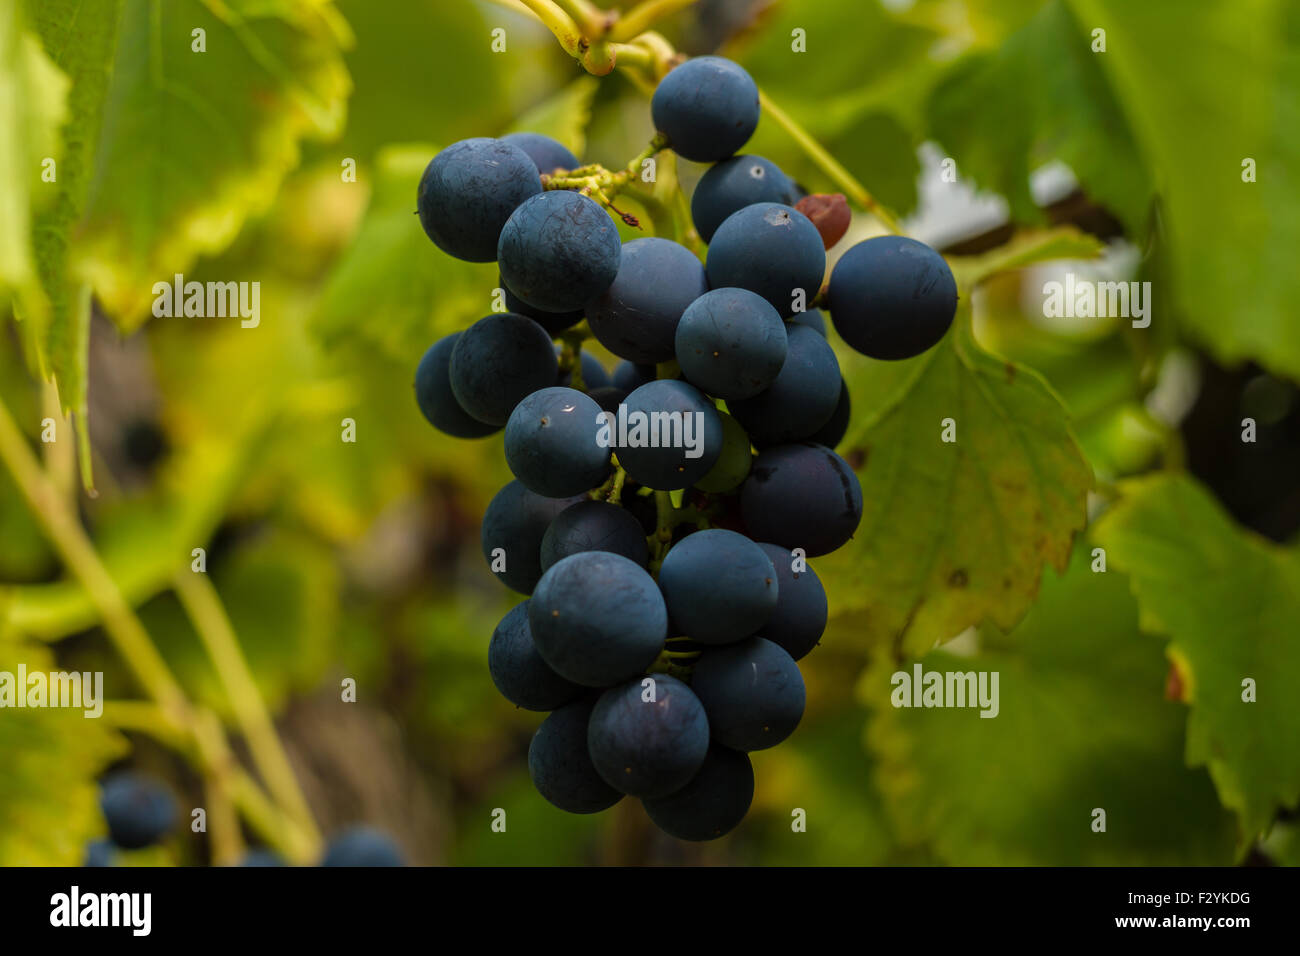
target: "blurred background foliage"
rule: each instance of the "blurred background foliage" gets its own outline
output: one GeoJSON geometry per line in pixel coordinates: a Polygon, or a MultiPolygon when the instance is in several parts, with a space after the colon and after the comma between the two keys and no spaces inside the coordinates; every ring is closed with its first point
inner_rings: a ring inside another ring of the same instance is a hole
{"type": "MultiPolygon", "coordinates": [[[[731,55],[919,237],[947,253],[964,288],[961,321],[934,356],[886,366],[838,348],[850,385],[856,421],[841,449],[860,472],[868,505],[857,540],[818,566],[838,616],[805,664],[809,711],[792,740],[754,758],[758,787],[750,818],[716,845],[688,846],[658,835],[632,800],[592,819],[560,813],[532,792],[523,758],[537,719],[498,696],[485,668],[489,634],[511,604],[479,555],[478,516],[508,475],[497,439],[458,443],[432,432],[411,400],[412,370],[426,346],[490,311],[497,271],[438,254],[412,216],[419,172],[438,149],[460,138],[529,128],[559,138],[586,160],[621,167],[652,134],[646,97],[622,76],[589,77],[526,15],[480,0],[0,1],[0,268],[0,371],[0,396],[193,701],[221,717],[244,752],[229,700],[170,581],[199,546],[322,830],[362,820],[387,828],[419,863],[1143,864],[1297,862],[1300,767],[1300,401],[1300,272],[1300,7],[1282,0],[699,0],[659,26],[683,52],[731,55]],[[1001,715],[891,708],[889,674],[919,659],[927,668],[1000,671],[1001,715]],[[1065,274],[1153,283],[1151,323],[1042,317],[1042,284],[1065,274]],[[235,319],[151,318],[152,284],[178,272],[195,281],[260,281],[262,324],[246,330],[235,319]],[[959,420],[960,470],[935,433],[946,414],[959,420]],[[93,465],[95,496],[81,490],[76,460],[93,465]],[[1240,703],[1241,678],[1258,681],[1258,704],[1240,703]],[[357,680],[357,704],[337,702],[342,679],[357,680]],[[40,180],[43,158],[58,157],[57,182],[40,180]],[[1108,810],[1107,833],[1090,830],[1094,807],[1108,810]],[[45,417],[57,418],[57,441],[39,442],[45,417]],[[808,832],[791,833],[792,809],[807,811],[808,832]],[[489,829],[495,807],[508,811],[507,833],[489,829]],[[1257,441],[1240,441],[1244,417],[1257,420],[1257,441]],[[206,29],[206,53],[191,52],[193,28],[206,29]],[[345,418],[356,421],[356,443],[339,440],[345,418]]],[[[0,863],[75,863],[102,828],[93,781],[116,760],[164,774],[190,807],[205,804],[203,777],[129,708],[141,691],[105,639],[94,602],[65,571],[6,469],[0,469],[0,668],[104,670],[110,707],[102,722],[59,710],[1,714],[0,863]]],[[[769,117],[749,145],[817,192],[834,186],[769,117]]],[[[187,833],[123,863],[208,863],[208,841],[187,833]]],[[[672,234],[659,196],[630,195],[648,233],[672,234]]],[[[863,213],[836,252],[881,229],[863,213]]],[[[703,169],[682,161],[678,172],[688,192],[703,169]]]]}

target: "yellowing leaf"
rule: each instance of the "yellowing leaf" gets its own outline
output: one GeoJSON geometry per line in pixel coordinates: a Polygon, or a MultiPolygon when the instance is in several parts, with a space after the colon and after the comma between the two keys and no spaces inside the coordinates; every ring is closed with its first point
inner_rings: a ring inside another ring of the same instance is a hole
{"type": "MultiPolygon", "coordinates": [[[[983,352],[971,336],[968,306],[961,305],[951,334],[930,352],[888,372],[903,377],[889,400],[852,430],[839,449],[858,470],[865,508],[854,540],[817,565],[837,610],[862,612],[869,641],[886,641],[918,654],[987,619],[1007,630],[1019,621],[1036,595],[1043,564],[1065,568],[1074,534],[1083,527],[1091,473],[1070,432],[1064,407],[1036,373],[983,352]]],[[[881,363],[855,364],[847,376],[851,395],[872,389],[870,380],[881,363]]]]}
{"type": "Polygon", "coordinates": [[[58,132],[66,114],[67,80],[42,49],[35,37],[28,31],[17,0],[0,0],[0,196],[4,212],[0,217],[0,293],[12,290],[20,316],[30,324],[26,334],[40,357],[49,315],[49,301],[41,287],[31,246],[31,232],[35,209],[45,197],[36,192],[42,185],[39,178],[43,160],[57,156],[58,132]]]}
{"type": "Polygon", "coordinates": [[[95,16],[78,16],[81,6],[78,0],[45,0],[32,5],[33,24],[54,61],[73,81],[68,104],[70,116],[63,130],[64,151],[57,167],[57,179],[46,188],[52,190],[52,202],[35,217],[33,240],[39,273],[51,305],[49,328],[41,343],[47,371],[54,377],[64,414],[76,414],[83,482],[91,487],[89,438],[86,428],[87,402],[87,372],[90,320],[90,291],[84,280],[72,273],[70,258],[72,231],[81,217],[92,174],[101,118],[116,44],[116,28],[121,7],[121,0],[112,0],[97,7],[95,16]]]}
{"type": "Polygon", "coordinates": [[[199,255],[219,252],[232,241],[248,217],[266,210],[285,174],[299,162],[299,145],[305,137],[331,137],[341,131],[349,83],[340,48],[348,39],[346,27],[330,4],[321,0],[171,0],[126,0],[120,23],[115,67],[109,89],[94,183],[79,236],[81,264],[107,312],[126,331],[136,327],[149,315],[153,284],[189,270],[199,255]],[[194,51],[197,30],[204,30],[205,52],[194,51]]]}

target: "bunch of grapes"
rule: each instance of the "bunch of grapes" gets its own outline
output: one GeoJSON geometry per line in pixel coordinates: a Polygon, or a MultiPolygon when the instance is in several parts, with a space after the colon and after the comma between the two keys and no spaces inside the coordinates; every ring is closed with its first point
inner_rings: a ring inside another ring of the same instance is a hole
{"type": "Polygon", "coordinates": [[[661,830],[685,840],[708,840],[734,829],[750,807],[755,783],[748,752],[774,746],[792,734],[804,713],[805,689],[797,662],[817,645],[828,619],[827,595],[806,559],[830,553],[852,538],[862,515],[861,488],[853,470],[834,450],[849,425],[850,400],[817,303],[825,304],[840,336],[854,349],[881,360],[913,357],[939,342],[953,321],[956,285],[944,259],[924,244],[897,235],[870,239],[845,252],[823,290],[827,252],[849,226],[843,196],[809,196],[774,163],[738,154],[759,122],[759,96],[751,76],[730,60],[703,56],[675,66],[653,93],[654,151],[665,146],[688,160],[712,163],[691,198],[692,225],[708,246],[705,263],[687,246],[657,237],[621,242],[602,185],[620,181],[534,133],[460,141],[438,154],[423,173],[417,197],[420,222],[439,249],[462,260],[497,263],[508,312],[492,314],[432,345],[419,364],[415,384],[419,408],[439,431],[468,440],[504,431],[505,457],[516,479],[498,492],[484,514],[481,546],[502,583],[527,596],[496,627],[488,650],[491,677],[502,694],[520,708],[550,712],[532,739],[527,763],[535,786],[554,805],[576,814],[602,811],[627,796],[638,797],[661,830]],[[611,374],[580,347],[587,332],[623,362],[611,374]]]}

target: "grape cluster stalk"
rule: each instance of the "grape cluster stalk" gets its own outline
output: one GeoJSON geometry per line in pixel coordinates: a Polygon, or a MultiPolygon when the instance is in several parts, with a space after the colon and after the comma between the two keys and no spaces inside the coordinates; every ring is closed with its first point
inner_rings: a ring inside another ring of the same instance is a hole
{"type": "Polygon", "coordinates": [[[761,94],[744,68],[719,56],[675,60],[652,93],[651,113],[658,134],[643,153],[616,173],[583,163],[563,145],[534,133],[459,141],[432,158],[418,186],[418,215],[430,239],[445,253],[467,261],[496,261],[507,312],[491,314],[429,346],[414,375],[418,406],[439,432],[473,440],[502,432],[505,458],[515,478],[492,498],[482,521],[482,549],[489,567],[504,585],[526,596],[497,626],[489,644],[489,675],[502,694],[519,708],[548,713],[531,742],[527,765],[536,788],[551,804],[573,813],[596,813],[634,796],[662,831],[684,840],[712,840],[738,827],[750,807],[756,783],[748,753],[778,745],[796,730],[805,709],[805,687],[797,662],[817,646],[829,618],[826,594],[808,559],[835,552],[855,534],[862,514],[862,492],[854,471],[835,450],[850,424],[851,402],[821,308],[847,346],[879,360],[911,358],[934,346],[952,325],[958,292],[950,269],[933,248],[897,234],[868,239],[843,253],[826,284],[827,251],[843,237],[849,220],[843,195],[810,195],[772,161],[740,153],[760,121],[761,94]],[[687,245],[663,238],[619,239],[616,199],[644,162],[663,150],[710,166],[689,201],[690,232],[708,245],[704,261],[687,245]],[[592,337],[622,361],[611,372],[582,347],[592,337]]]}

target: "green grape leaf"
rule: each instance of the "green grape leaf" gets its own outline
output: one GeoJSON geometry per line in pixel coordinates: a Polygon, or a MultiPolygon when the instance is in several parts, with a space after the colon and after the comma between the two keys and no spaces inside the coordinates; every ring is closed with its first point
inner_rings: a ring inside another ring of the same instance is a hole
{"type": "MultiPolygon", "coordinates": [[[[0,823],[0,866],[81,866],[88,842],[104,834],[104,823],[99,809],[96,776],[126,750],[125,741],[101,718],[87,718],[83,709],[47,708],[39,709],[0,709],[0,823]]],[[[46,648],[0,641],[0,671],[15,675],[21,663],[29,674],[60,670],[46,648]]]]}
{"type": "Polygon", "coordinates": [[[916,661],[878,662],[864,674],[859,690],[872,712],[867,732],[868,747],[879,761],[876,778],[902,842],[929,845],[945,863],[956,865],[1225,865],[1233,862],[1234,818],[1219,805],[1206,773],[1184,766],[1182,709],[1163,695],[1167,667],[1157,647],[1139,633],[1137,609],[1122,574],[1091,572],[1088,553],[1078,551],[1065,577],[1045,580],[1040,600],[1013,633],[984,632],[973,654],[933,651],[916,661]],[[996,718],[982,718],[978,707],[893,707],[894,672],[914,677],[916,663],[926,672],[989,673],[998,675],[996,718]],[[1096,809],[1105,810],[1105,832],[1093,831],[1096,809]]]}
{"type": "Polygon", "coordinates": [[[189,270],[199,255],[219,252],[233,240],[248,217],[266,210],[285,174],[298,163],[300,142],[308,136],[327,138],[341,131],[350,81],[342,61],[341,46],[349,40],[346,26],[330,4],[305,0],[177,0],[167,3],[125,0],[92,185],[75,255],[108,314],[127,332],[149,316],[154,284],[189,270]],[[205,52],[194,51],[196,30],[205,30],[205,52]]]}
{"type": "Polygon", "coordinates": [[[83,483],[91,487],[89,438],[86,425],[90,308],[90,287],[72,272],[70,256],[73,230],[81,217],[92,173],[96,146],[116,43],[116,29],[122,0],[112,0],[98,8],[95,16],[78,16],[80,0],[46,0],[33,5],[32,20],[55,64],[70,77],[69,118],[63,129],[64,152],[59,164],[55,198],[35,217],[33,241],[39,272],[51,306],[49,327],[44,345],[48,370],[54,377],[64,414],[76,415],[83,483]]]}
{"type": "Polygon", "coordinates": [[[1300,555],[1242,531],[1203,488],[1186,476],[1158,475],[1124,484],[1122,500],[1099,521],[1094,533],[1112,565],[1130,575],[1145,629],[1169,638],[1167,653],[1182,676],[1187,704],[1187,760],[1191,766],[1207,766],[1224,805],[1238,812],[1247,838],[1264,832],[1278,807],[1295,807],[1300,800],[1300,712],[1300,650],[1295,639],[1300,613],[1300,555]],[[1244,681],[1253,681],[1257,700],[1247,703],[1244,681]]]}
{"type": "Polygon", "coordinates": [[[958,62],[930,94],[928,114],[930,132],[957,161],[959,175],[1006,196],[1015,220],[1038,223],[1043,218],[1030,193],[1029,173],[1052,158],[1067,162],[1089,194],[1138,232],[1145,226],[1151,191],[1144,162],[1115,96],[1097,66],[1102,58],[1132,54],[1093,54],[1088,35],[1061,0],[1053,0],[995,51],[977,53],[958,62]]]}
{"type": "Polygon", "coordinates": [[[587,128],[590,122],[593,102],[600,83],[595,76],[583,75],[520,116],[510,127],[510,132],[522,131],[539,133],[551,137],[567,147],[581,160],[586,149],[587,128]]]}
{"type": "Polygon", "coordinates": [[[19,317],[25,319],[27,340],[39,365],[45,365],[44,344],[49,322],[50,302],[42,286],[32,245],[32,227],[39,209],[51,199],[51,184],[40,181],[45,160],[59,156],[60,128],[67,114],[68,80],[29,31],[18,0],[0,0],[0,119],[0,191],[4,212],[0,217],[0,294],[11,293],[19,317]]]}
{"type": "Polygon", "coordinates": [[[414,214],[418,181],[426,165],[439,152],[436,146],[413,145],[388,147],[378,155],[372,199],[353,242],[331,274],[310,325],[326,347],[337,347],[344,342],[361,342],[390,357],[414,363],[435,339],[492,312],[492,293],[499,281],[495,264],[467,263],[444,254],[431,242],[414,214]]]}
{"type": "MultiPolygon", "coordinates": [[[[1108,78],[1124,108],[1152,174],[1164,217],[1162,236],[1172,260],[1171,280],[1156,287],[1177,304],[1180,321],[1223,363],[1254,359],[1274,371],[1300,380],[1300,328],[1293,317],[1300,284],[1294,261],[1300,233],[1300,81],[1300,7],[1286,0],[1244,0],[1235,4],[1209,5],[1172,32],[1167,6],[1118,0],[1070,0],[1081,22],[1108,28],[1108,52],[1092,57],[1097,69],[1108,78]],[[1255,182],[1243,182],[1245,161],[1255,163],[1255,182]]],[[[1108,166],[1123,166],[1126,158],[1097,150],[1096,159],[1108,166]]]]}
{"type": "Polygon", "coordinates": [[[901,363],[846,362],[846,381],[856,404],[862,394],[881,395],[876,370],[892,378],[893,392],[854,426],[839,448],[860,475],[864,502],[863,517],[852,542],[817,564],[836,609],[867,612],[864,639],[891,642],[917,654],[988,618],[1005,629],[1014,626],[1034,600],[1044,562],[1062,570],[1068,560],[1073,535],[1084,526],[1091,473],[1072,436],[1063,406],[1035,372],[985,353],[971,336],[968,299],[962,299],[952,332],[924,356],[901,363]],[[949,418],[957,440],[942,441],[949,418]]]}

